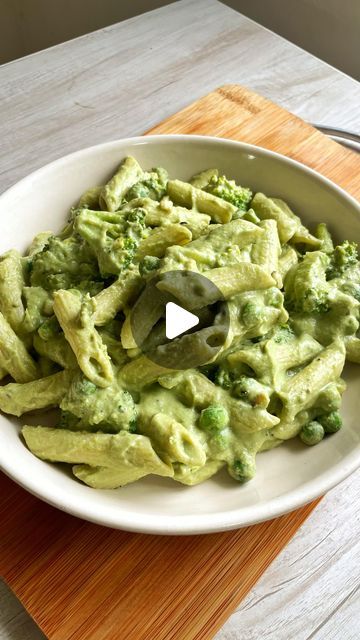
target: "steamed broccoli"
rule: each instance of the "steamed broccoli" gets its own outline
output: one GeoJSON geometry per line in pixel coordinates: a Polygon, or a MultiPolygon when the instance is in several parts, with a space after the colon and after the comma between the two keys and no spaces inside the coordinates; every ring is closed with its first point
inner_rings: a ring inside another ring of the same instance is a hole
{"type": "Polygon", "coordinates": [[[103,277],[113,274],[117,275],[129,266],[133,260],[140,240],[147,235],[145,220],[146,212],[141,207],[125,212],[117,212],[111,213],[84,209],[79,211],[74,223],[74,228],[88,244],[94,252],[98,260],[100,271],[103,277]]]}
{"type": "Polygon", "coordinates": [[[287,324],[283,324],[276,328],[274,335],[274,341],[278,344],[285,344],[292,341],[294,338],[294,333],[290,326],[287,324]]]}
{"type": "Polygon", "coordinates": [[[344,274],[345,270],[357,264],[358,258],[358,250],[356,242],[350,242],[346,239],[342,244],[335,247],[327,273],[328,279],[339,277],[344,274]]]}
{"type": "Polygon", "coordinates": [[[97,386],[92,382],[83,376],[78,380],[77,380],[75,384],[76,388],[76,392],[82,395],[90,395],[96,392],[97,388],[97,386]]]}
{"type": "Polygon", "coordinates": [[[208,184],[204,190],[231,203],[237,207],[239,211],[244,212],[248,210],[250,202],[252,198],[252,193],[250,189],[236,185],[235,181],[227,179],[225,175],[221,176],[213,175],[208,184]]]}
{"type": "Polygon", "coordinates": [[[302,304],[300,304],[297,310],[306,312],[307,313],[326,313],[329,309],[328,296],[328,292],[323,289],[308,288],[310,289],[305,290],[303,299],[302,304]]]}
{"type": "Polygon", "coordinates": [[[150,198],[154,200],[160,200],[165,195],[168,178],[168,174],[166,170],[162,168],[154,168],[151,172],[145,173],[143,178],[132,186],[126,194],[125,199],[128,202],[133,199],[140,198],[150,198]]]}
{"type": "Polygon", "coordinates": [[[32,258],[31,262],[30,283],[32,287],[36,286],[41,287],[47,291],[52,291],[60,289],[68,289],[72,287],[78,287],[81,282],[88,282],[99,281],[100,277],[98,266],[95,256],[88,245],[80,238],[72,236],[63,240],[51,235],[42,251],[35,254],[32,258]]]}
{"type": "Polygon", "coordinates": [[[111,433],[115,433],[121,430],[132,430],[137,416],[137,408],[130,393],[122,388],[115,379],[111,385],[105,388],[99,388],[88,380],[82,374],[78,374],[73,380],[69,388],[60,405],[62,410],[75,416],[79,419],[77,423],[71,424],[72,428],[77,429],[98,430],[98,429],[111,433]]]}
{"type": "Polygon", "coordinates": [[[299,263],[289,271],[285,279],[285,302],[287,310],[303,313],[323,313],[329,310],[328,298],[329,294],[329,286],[326,281],[326,270],[329,264],[329,259],[327,255],[319,251],[307,252],[299,263]]]}

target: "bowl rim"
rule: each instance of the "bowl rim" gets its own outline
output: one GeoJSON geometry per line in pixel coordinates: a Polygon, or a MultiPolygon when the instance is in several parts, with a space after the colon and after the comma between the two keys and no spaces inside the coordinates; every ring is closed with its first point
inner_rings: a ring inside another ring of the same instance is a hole
{"type": "MultiPolygon", "coordinates": [[[[107,506],[99,512],[98,506],[83,505],[79,500],[76,493],[63,495],[64,491],[59,485],[56,491],[45,483],[39,486],[39,482],[20,468],[16,461],[7,458],[0,450],[0,469],[9,477],[22,487],[38,498],[55,507],[72,515],[97,524],[128,531],[153,534],[182,535],[211,533],[244,527],[278,517],[311,502],[337,485],[360,466],[360,451],[354,451],[315,478],[284,494],[259,505],[255,504],[226,512],[184,515],[139,514],[107,506]]],[[[356,199],[335,183],[315,170],[291,158],[263,147],[229,139],[210,136],[179,134],[158,134],[117,139],[83,148],[60,157],[37,169],[12,185],[0,195],[0,208],[4,199],[11,196],[17,189],[25,186],[37,177],[65,164],[82,156],[119,147],[158,144],[164,145],[179,142],[191,144],[198,143],[232,147],[248,154],[271,158],[311,177],[336,193],[360,214],[360,205],[356,199]]]]}

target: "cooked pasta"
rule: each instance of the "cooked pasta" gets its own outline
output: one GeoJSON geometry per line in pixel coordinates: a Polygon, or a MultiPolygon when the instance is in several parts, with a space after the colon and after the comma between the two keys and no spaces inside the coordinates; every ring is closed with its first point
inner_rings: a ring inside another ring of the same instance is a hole
{"type": "Polygon", "coordinates": [[[63,230],[57,235],[42,231],[34,239],[25,257],[13,249],[0,257],[0,380],[0,410],[16,416],[58,406],[59,418],[55,427],[25,425],[21,431],[28,448],[41,459],[70,464],[75,477],[91,487],[111,490],[153,473],[190,486],[205,481],[225,467],[231,477],[241,483],[255,476],[256,456],[296,436],[311,447],[341,428],[340,406],[345,384],[341,377],[345,360],[360,364],[359,308],[360,304],[360,265],[355,243],[345,241],[337,245],[325,223],[319,223],[312,233],[285,201],[236,184],[214,168],[199,172],[187,182],[170,178],[163,167],[144,171],[135,158],[126,157],[105,185],[90,187],[80,197],[63,230]],[[198,324],[189,331],[171,340],[166,337],[166,300],[175,301],[197,315],[198,324]],[[148,312],[135,324],[135,314],[145,300],[148,312]]]}

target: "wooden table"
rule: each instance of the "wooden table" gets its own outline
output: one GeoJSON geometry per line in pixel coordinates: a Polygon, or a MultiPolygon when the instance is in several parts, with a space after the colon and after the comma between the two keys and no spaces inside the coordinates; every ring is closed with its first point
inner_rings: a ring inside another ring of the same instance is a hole
{"type": "MultiPolygon", "coordinates": [[[[241,83],[268,97],[307,120],[326,125],[359,131],[360,86],[357,82],[215,0],[183,0],[171,5],[7,64],[0,68],[0,192],[30,172],[52,160],[79,148],[116,138],[140,134],[167,116],[219,85],[226,83],[241,83]]],[[[215,640],[297,640],[324,639],[354,640],[360,638],[360,471],[328,494],[284,551],[276,560],[218,634],[215,640]]],[[[0,640],[37,640],[44,637],[8,589],[3,584],[0,589],[0,640]]]]}

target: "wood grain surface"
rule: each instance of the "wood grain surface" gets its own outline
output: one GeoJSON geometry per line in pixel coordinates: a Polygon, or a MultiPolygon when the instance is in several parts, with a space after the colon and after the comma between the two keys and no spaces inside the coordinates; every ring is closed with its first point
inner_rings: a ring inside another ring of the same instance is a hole
{"type": "Polygon", "coordinates": [[[228,138],[261,146],[291,157],[318,171],[335,182],[356,197],[360,195],[360,156],[325,136],[309,124],[265,98],[239,85],[225,85],[182,110],[148,131],[149,134],[165,134],[176,133],[209,135],[228,138]]]}
{"type": "MultiPolygon", "coordinates": [[[[128,640],[205,640],[212,637],[266,568],[288,541],[314,507],[314,503],[276,520],[236,531],[204,536],[169,537],[147,536],[110,530],[75,519],[40,502],[2,476],[0,488],[0,510],[3,515],[0,525],[0,572],[49,638],[56,640],[111,640],[121,638],[128,640]]],[[[359,171],[359,157],[324,137],[297,118],[267,100],[238,86],[227,85],[208,95],[147,133],[197,133],[221,136],[255,143],[289,155],[317,169],[356,195],[358,187],[355,178],[359,171]]]]}
{"type": "Polygon", "coordinates": [[[275,520],[235,531],[201,536],[153,536],[123,532],[83,522],[37,500],[2,476],[0,505],[3,516],[0,526],[0,569],[5,579],[49,638],[55,640],[203,640],[212,637],[314,508],[315,503],[275,520]]]}

